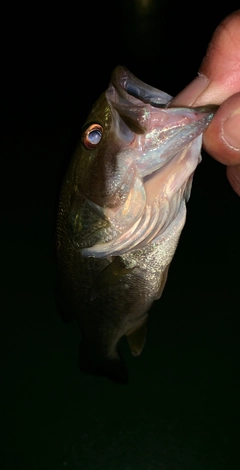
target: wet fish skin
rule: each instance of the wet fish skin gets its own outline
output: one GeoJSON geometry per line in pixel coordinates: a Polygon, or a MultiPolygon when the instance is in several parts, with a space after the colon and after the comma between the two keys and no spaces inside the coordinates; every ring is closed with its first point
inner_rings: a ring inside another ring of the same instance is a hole
{"type": "Polygon", "coordinates": [[[57,223],[57,258],[61,316],[66,320],[74,318],[78,321],[81,337],[79,359],[80,368],[85,372],[106,376],[116,382],[125,383],[128,379],[127,369],[118,349],[119,340],[126,335],[133,355],[137,356],[141,353],[145,343],[148,312],[153,302],[160,297],[164,288],[170,263],[174,255],[186,219],[186,203],[190,195],[193,173],[201,158],[202,133],[212,119],[215,110],[211,108],[170,108],[171,96],[143,83],[122,67],[117,67],[113,72],[109,87],[94,105],[83,128],[81,141],[72,158],[61,190],[57,223]],[[88,134],[89,126],[96,125],[103,131],[88,134]],[[96,145],[83,139],[91,140],[92,136],[100,140],[96,145]]]}

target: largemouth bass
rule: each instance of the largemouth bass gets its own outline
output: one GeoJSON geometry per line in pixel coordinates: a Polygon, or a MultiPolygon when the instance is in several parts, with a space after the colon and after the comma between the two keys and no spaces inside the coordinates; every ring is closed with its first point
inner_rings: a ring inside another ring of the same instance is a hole
{"type": "Polygon", "coordinates": [[[201,158],[202,133],[210,122],[215,111],[215,106],[197,108],[171,107],[171,96],[140,81],[123,67],[117,67],[113,72],[109,86],[93,106],[82,130],[80,142],[71,161],[61,190],[57,224],[57,254],[61,297],[59,303],[61,316],[66,320],[77,319],[81,336],[79,359],[80,369],[88,373],[104,375],[117,382],[127,382],[128,372],[118,349],[119,340],[126,335],[132,354],[137,357],[141,352],[145,343],[148,312],[153,302],[161,296],[165,285],[170,264],[175,252],[186,217],[186,203],[190,196],[193,174],[201,158]]]}

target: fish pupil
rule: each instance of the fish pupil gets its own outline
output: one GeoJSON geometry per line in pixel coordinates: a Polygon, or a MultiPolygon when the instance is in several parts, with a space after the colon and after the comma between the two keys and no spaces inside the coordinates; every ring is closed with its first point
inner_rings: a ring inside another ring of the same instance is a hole
{"type": "Polygon", "coordinates": [[[88,138],[91,143],[91,144],[96,145],[100,142],[102,135],[102,133],[98,130],[94,130],[92,131],[88,134],[88,138]]]}

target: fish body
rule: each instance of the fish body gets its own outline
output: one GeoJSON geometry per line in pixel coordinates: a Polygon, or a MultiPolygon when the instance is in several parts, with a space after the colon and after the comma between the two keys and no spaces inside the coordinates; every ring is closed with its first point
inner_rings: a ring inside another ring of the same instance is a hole
{"type": "Polygon", "coordinates": [[[138,356],[145,345],[148,312],[153,302],[161,296],[166,282],[168,270],[176,249],[186,218],[186,203],[190,196],[193,173],[201,158],[202,133],[213,117],[214,108],[175,108],[170,106],[171,96],[147,85],[139,80],[123,67],[117,67],[113,72],[109,86],[93,106],[83,128],[80,142],[73,156],[64,180],[60,196],[57,224],[57,260],[61,295],[59,304],[62,317],[68,320],[74,318],[78,321],[81,337],[79,357],[80,368],[87,373],[104,375],[117,382],[126,382],[128,376],[126,367],[118,349],[119,340],[126,335],[132,354],[138,356]]]}

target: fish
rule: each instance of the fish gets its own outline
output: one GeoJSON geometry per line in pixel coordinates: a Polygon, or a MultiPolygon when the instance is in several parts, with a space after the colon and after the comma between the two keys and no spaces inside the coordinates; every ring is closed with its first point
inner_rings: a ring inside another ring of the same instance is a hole
{"type": "Polygon", "coordinates": [[[128,383],[128,370],[119,347],[120,340],[125,336],[133,356],[140,356],[146,341],[148,313],[153,303],[161,297],[165,286],[170,265],[186,220],[186,204],[190,196],[194,171],[201,160],[202,135],[216,112],[216,105],[197,107],[171,107],[172,96],[141,81],[123,66],[118,66],[113,70],[109,86],[93,106],[82,129],[78,145],[70,161],[60,192],[56,229],[58,292],[57,304],[60,315],[65,322],[77,321],[80,333],[79,366],[84,373],[104,376],[116,383],[128,383]]]}

